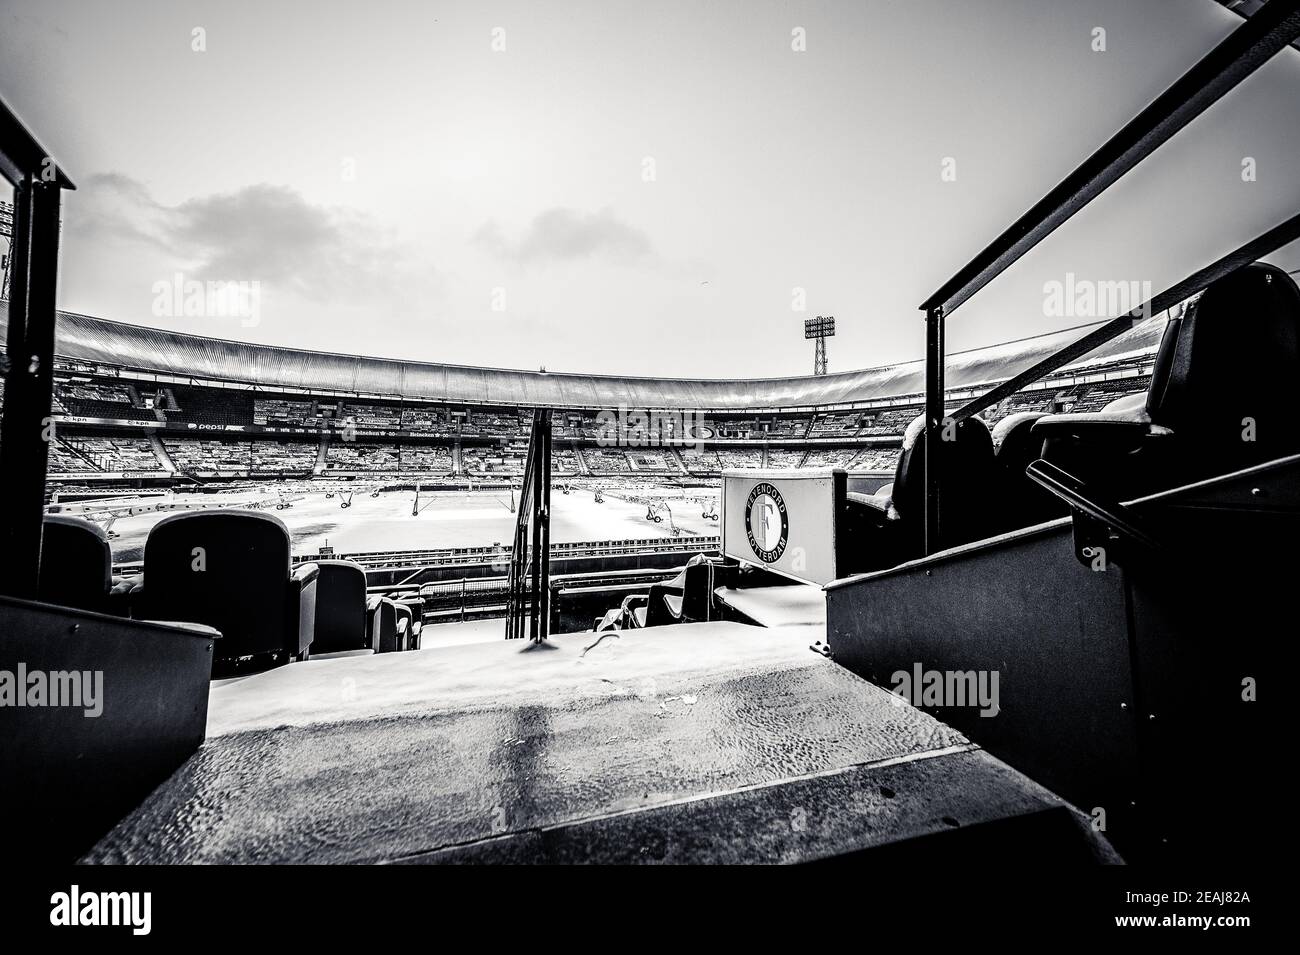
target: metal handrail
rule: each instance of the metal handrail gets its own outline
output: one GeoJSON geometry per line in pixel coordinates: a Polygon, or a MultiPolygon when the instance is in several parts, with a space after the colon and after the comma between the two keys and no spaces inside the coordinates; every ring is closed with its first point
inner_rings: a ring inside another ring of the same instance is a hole
{"type": "Polygon", "coordinates": [[[1026,476],[1068,504],[1074,511],[1109,527],[1125,544],[1139,548],[1149,554],[1158,554],[1168,549],[1158,539],[1145,529],[1140,518],[1126,506],[1103,495],[1088,487],[1084,481],[1050,462],[1040,459],[1031,463],[1026,470],[1026,476]]]}

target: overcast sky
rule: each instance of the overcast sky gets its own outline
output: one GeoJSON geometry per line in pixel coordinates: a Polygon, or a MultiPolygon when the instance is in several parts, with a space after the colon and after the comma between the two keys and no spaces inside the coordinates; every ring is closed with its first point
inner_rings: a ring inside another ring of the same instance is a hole
{"type": "MultiPolygon", "coordinates": [[[[80,186],[65,201],[60,307],[107,318],[257,342],[470,364],[653,375],[750,377],[809,373],[813,348],[801,338],[804,317],[835,314],[839,333],[829,348],[832,372],[921,357],[923,331],[917,304],[1241,21],[1211,0],[859,0],[852,2],[728,2],[317,0],[0,0],[0,93],[80,186]],[[185,279],[259,282],[259,320],[155,315],[155,282],[185,279]]],[[[1046,315],[1044,283],[1066,280],[1149,282],[1156,292],[1300,208],[1300,53],[1289,48],[956,314],[949,325],[952,350],[1079,325],[1094,316],[1046,315]]],[[[1289,249],[1278,260],[1294,269],[1300,255],[1289,249]]]]}

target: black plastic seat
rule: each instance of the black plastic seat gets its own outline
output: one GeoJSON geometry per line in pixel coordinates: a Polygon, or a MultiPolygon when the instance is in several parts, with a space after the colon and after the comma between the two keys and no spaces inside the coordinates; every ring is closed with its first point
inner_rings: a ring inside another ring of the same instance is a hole
{"type": "Polygon", "coordinates": [[[403,651],[413,649],[412,625],[414,618],[411,608],[403,603],[395,603],[396,619],[396,650],[403,651]]]}
{"type": "Polygon", "coordinates": [[[421,646],[421,638],[423,627],[423,611],[424,607],[423,600],[418,598],[406,598],[395,602],[399,607],[404,607],[410,612],[411,616],[407,631],[406,650],[419,650],[421,646]]]}
{"type": "Polygon", "coordinates": [[[1300,451],[1300,422],[1290,409],[1295,380],[1300,376],[1300,288],[1282,269],[1258,263],[1241,268],[1211,285],[1178,317],[1170,320],[1159,347],[1147,396],[1141,408],[1115,401],[1106,411],[1090,414],[1046,416],[1034,424],[1033,435],[1044,440],[1043,457],[1101,490],[1120,497],[1139,496],[1247,467],[1300,451]]]}
{"type": "Polygon", "coordinates": [[[674,623],[710,620],[714,588],[716,584],[715,570],[717,564],[704,554],[697,554],[690,558],[681,572],[670,580],[650,585],[645,626],[650,627],[674,623]]]}
{"type": "Polygon", "coordinates": [[[397,612],[395,602],[387,597],[373,596],[367,600],[367,611],[369,618],[368,628],[369,644],[375,653],[394,652],[399,649],[397,641],[397,612]]]}
{"type": "Polygon", "coordinates": [[[1025,527],[1067,515],[1069,510],[1054,496],[1026,476],[1027,466],[1042,456],[1043,437],[1034,433],[1034,424],[1045,416],[1044,412],[1025,411],[1009,415],[994,426],[991,434],[998,474],[995,506],[999,530],[1008,530],[1025,527]]]}
{"type": "Polygon", "coordinates": [[[370,648],[369,619],[367,608],[366,574],[363,567],[355,562],[342,560],[324,560],[316,562],[319,568],[316,592],[316,622],[312,647],[312,654],[361,650],[370,648]]]}
{"type": "Polygon", "coordinates": [[[249,656],[266,655],[305,659],[314,636],[318,567],[315,563],[291,567],[290,534],[281,520],[264,513],[234,510],[214,510],[172,515],[163,519],[149,532],[144,551],[145,586],[139,598],[143,614],[151,619],[203,623],[222,632],[215,651],[217,661],[230,661],[249,656]]]}
{"type": "Polygon", "coordinates": [[[90,521],[66,515],[49,515],[44,518],[36,598],[42,602],[96,612],[125,616],[126,602],[112,599],[113,586],[111,550],[107,536],[102,528],[90,521]]]}
{"type": "MultiPolygon", "coordinates": [[[[925,416],[919,416],[906,428],[890,497],[849,493],[849,531],[851,538],[863,542],[851,557],[850,573],[890,567],[923,556],[925,548],[925,416]]],[[[945,549],[988,536],[997,531],[997,516],[988,501],[997,484],[997,471],[989,428],[982,419],[973,416],[952,427],[952,440],[940,442],[945,454],[940,492],[943,503],[940,545],[945,549]]]]}

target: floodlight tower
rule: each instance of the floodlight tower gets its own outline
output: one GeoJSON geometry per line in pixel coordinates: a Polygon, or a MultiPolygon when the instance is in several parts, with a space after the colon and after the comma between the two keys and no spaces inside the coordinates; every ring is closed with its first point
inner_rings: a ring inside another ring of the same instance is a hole
{"type": "Polygon", "coordinates": [[[805,320],[805,339],[816,339],[814,370],[814,376],[823,376],[827,374],[827,363],[825,339],[835,335],[835,318],[831,316],[817,316],[817,318],[805,320]]]}

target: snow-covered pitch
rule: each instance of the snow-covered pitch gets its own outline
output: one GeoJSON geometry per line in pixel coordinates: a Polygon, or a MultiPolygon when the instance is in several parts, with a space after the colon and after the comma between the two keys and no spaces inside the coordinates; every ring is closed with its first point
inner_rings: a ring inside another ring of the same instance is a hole
{"type": "MultiPolygon", "coordinates": [[[[418,515],[412,516],[416,497],[414,490],[380,490],[376,498],[367,487],[351,491],[351,507],[342,507],[349,491],[336,489],[332,498],[318,485],[305,490],[288,490],[281,496],[272,490],[242,489],[220,494],[176,495],[175,502],[203,507],[246,507],[256,503],[289,526],[295,554],[316,554],[327,543],[338,554],[488,546],[511,543],[516,520],[509,489],[420,492],[418,515]],[[282,499],[292,506],[276,511],[275,504],[282,499]]],[[[717,513],[718,491],[630,485],[626,488],[605,487],[600,504],[590,488],[574,488],[566,495],[558,488],[552,492],[551,540],[556,543],[671,537],[674,523],[684,537],[718,535],[719,522],[702,517],[703,512],[717,513]],[[647,500],[666,503],[669,508],[657,507],[660,523],[646,520],[647,500]]],[[[119,518],[112,524],[114,561],[123,562],[141,560],[148,530],[174,510],[119,518]]]]}

